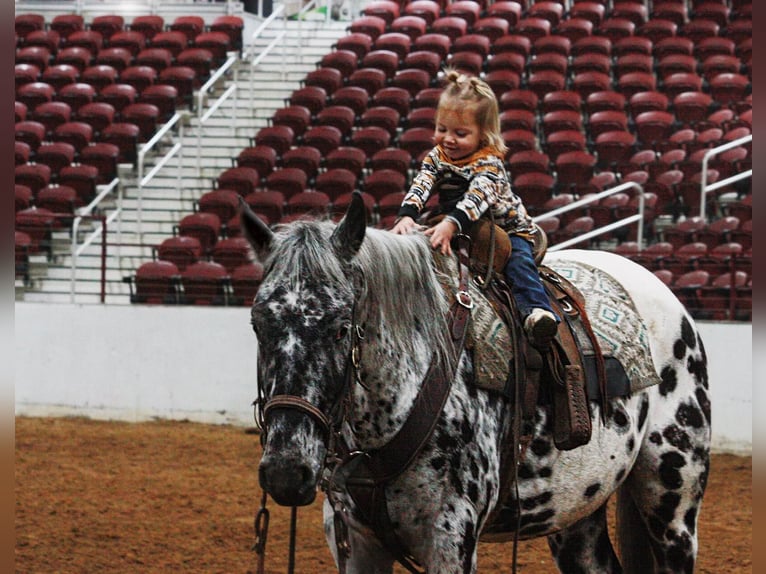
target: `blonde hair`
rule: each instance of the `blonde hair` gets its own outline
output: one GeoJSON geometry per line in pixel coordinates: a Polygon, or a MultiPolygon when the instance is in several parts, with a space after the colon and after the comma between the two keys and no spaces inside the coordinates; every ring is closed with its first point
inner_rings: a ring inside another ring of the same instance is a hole
{"type": "Polygon", "coordinates": [[[476,121],[481,131],[481,143],[495,149],[498,153],[504,154],[508,151],[500,130],[499,108],[497,99],[493,90],[486,82],[477,77],[463,74],[456,70],[448,68],[444,74],[445,87],[440,96],[437,110],[448,109],[462,109],[469,108],[474,112],[476,121]]]}

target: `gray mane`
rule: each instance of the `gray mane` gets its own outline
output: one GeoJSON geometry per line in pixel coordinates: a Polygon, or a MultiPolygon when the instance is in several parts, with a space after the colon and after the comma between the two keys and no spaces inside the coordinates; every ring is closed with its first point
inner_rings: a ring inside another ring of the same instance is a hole
{"type": "MultiPolygon", "coordinates": [[[[422,234],[403,236],[368,227],[360,250],[350,263],[363,279],[363,291],[358,298],[359,310],[365,321],[376,323],[375,330],[385,327],[397,349],[414,355],[416,339],[412,333],[417,328],[441,360],[449,356],[450,345],[446,323],[448,305],[442,284],[444,280],[435,269],[430,245],[422,234]]],[[[321,278],[324,285],[352,285],[348,265],[339,260],[329,241],[336,224],[329,221],[301,221],[277,229],[273,249],[266,264],[269,273],[275,273],[295,286],[308,276],[321,278]]]]}

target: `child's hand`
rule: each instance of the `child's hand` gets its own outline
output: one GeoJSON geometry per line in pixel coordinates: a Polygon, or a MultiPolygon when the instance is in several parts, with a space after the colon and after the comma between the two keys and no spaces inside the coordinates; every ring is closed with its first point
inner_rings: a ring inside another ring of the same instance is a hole
{"type": "Polygon", "coordinates": [[[441,253],[445,255],[452,255],[451,244],[451,240],[454,234],[457,230],[457,225],[452,221],[448,219],[444,219],[436,225],[426,230],[425,235],[430,237],[430,243],[433,249],[440,249],[441,253]]]}
{"type": "Polygon", "coordinates": [[[395,225],[391,230],[392,233],[406,235],[410,233],[415,230],[418,226],[414,219],[408,216],[403,216],[395,225]]]}

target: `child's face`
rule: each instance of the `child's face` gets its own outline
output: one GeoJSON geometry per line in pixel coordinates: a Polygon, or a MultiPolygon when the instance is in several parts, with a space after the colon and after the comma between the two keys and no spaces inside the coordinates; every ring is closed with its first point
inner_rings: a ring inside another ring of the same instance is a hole
{"type": "Polygon", "coordinates": [[[481,130],[476,121],[474,110],[465,108],[461,109],[448,107],[438,110],[434,139],[435,143],[441,146],[450,159],[454,161],[464,159],[478,150],[481,144],[481,130]]]}

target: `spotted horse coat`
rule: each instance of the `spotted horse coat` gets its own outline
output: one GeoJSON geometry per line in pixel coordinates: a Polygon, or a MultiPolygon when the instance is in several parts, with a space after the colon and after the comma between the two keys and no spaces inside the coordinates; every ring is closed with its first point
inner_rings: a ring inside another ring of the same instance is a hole
{"type": "MultiPolygon", "coordinates": [[[[344,573],[391,574],[395,558],[390,547],[376,537],[343,485],[354,464],[334,464],[335,441],[342,437],[359,456],[376,451],[393,438],[406,419],[426,371],[433,362],[449,364],[446,322],[448,302],[427,241],[422,234],[400,236],[367,227],[361,198],[356,196],[341,222],[295,222],[273,232],[247,209],[242,212],[243,229],[266,270],[250,315],[258,339],[258,381],[266,445],[258,470],[261,486],[280,504],[294,506],[312,503],[319,487],[324,490],[325,535],[336,562],[344,573]],[[339,543],[348,543],[348,554],[339,551],[339,543]]],[[[662,382],[611,402],[611,413],[603,425],[597,404],[590,404],[594,430],[589,444],[567,452],[554,448],[548,410],[537,410],[533,439],[518,469],[519,517],[508,503],[499,515],[525,539],[545,535],[561,572],[691,572],[698,549],[696,525],[709,470],[710,410],[705,350],[692,320],[674,295],[648,271],[621,257],[609,253],[571,250],[549,254],[546,263],[581,261],[621,282],[646,325],[651,358],[662,382]],[[618,559],[607,532],[606,504],[617,493],[617,532],[621,555],[618,559]]],[[[475,388],[471,355],[461,352],[449,394],[430,438],[405,470],[385,485],[386,502],[393,532],[408,554],[430,574],[476,573],[478,540],[494,538],[484,531],[488,517],[499,503],[501,478],[511,427],[511,405],[500,395],[475,388]]]]}

